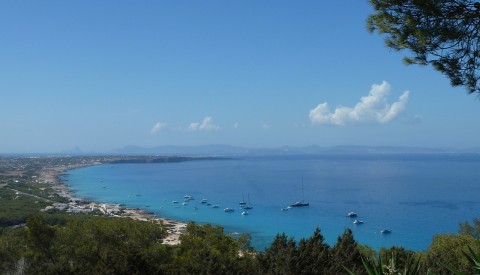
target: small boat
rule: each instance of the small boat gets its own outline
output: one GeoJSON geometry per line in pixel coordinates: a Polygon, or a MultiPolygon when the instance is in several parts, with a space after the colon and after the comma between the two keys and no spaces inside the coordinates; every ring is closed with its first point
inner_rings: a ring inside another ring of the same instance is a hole
{"type": "Polygon", "coordinates": [[[189,201],[187,200],[192,200],[195,198],[193,196],[189,195],[185,195],[184,198],[184,200],[189,201]]]}
{"type": "Polygon", "coordinates": [[[246,216],[244,215],[249,215],[249,212],[245,211],[244,211],[240,214],[242,215],[246,216]]]}
{"type": "Polygon", "coordinates": [[[198,210],[199,208],[196,206],[194,206],[194,210],[198,210]]]}
{"type": "Polygon", "coordinates": [[[360,220],[354,220],[354,222],[353,223],[358,225],[359,224],[363,224],[364,222],[360,220]]]}
{"type": "Polygon", "coordinates": [[[248,210],[253,209],[253,206],[251,206],[249,194],[248,197],[248,203],[246,205],[245,204],[243,208],[248,210]]]}
{"type": "Polygon", "coordinates": [[[303,201],[298,201],[289,205],[292,207],[296,207],[309,206],[309,202],[305,202],[302,200],[303,201]]]}
{"type": "Polygon", "coordinates": [[[219,205],[215,204],[217,205],[213,205],[212,208],[219,208],[219,205]]]}
{"type": "Polygon", "coordinates": [[[175,200],[171,202],[174,204],[178,204],[179,202],[175,200]]]}
{"type": "Polygon", "coordinates": [[[205,198],[203,200],[202,198],[201,204],[205,204],[209,201],[205,198]]]}
{"type": "Polygon", "coordinates": [[[353,212],[349,212],[347,215],[347,217],[348,217],[352,218],[357,217],[357,213],[352,211],[353,212]]]}
{"type": "Polygon", "coordinates": [[[184,206],[188,204],[185,202],[183,202],[182,205],[184,205],[184,206]]]}
{"type": "Polygon", "coordinates": [[[382,234],[390,234],[391,232],[391,230],[389,229],[383,229],[379,232],[382,234]]]}
{"type": "Polygon", "coordinates": [[[243,194],[242,195],[242,201],[239,202],[240,207],[242,208],[248,203],[245,202],[243,194]]]}
{"type": "Polygon", "coordinates": [[[234,209],[232,208],[226,208],[225,207],[224,212],[234,212],[234,209]]]}

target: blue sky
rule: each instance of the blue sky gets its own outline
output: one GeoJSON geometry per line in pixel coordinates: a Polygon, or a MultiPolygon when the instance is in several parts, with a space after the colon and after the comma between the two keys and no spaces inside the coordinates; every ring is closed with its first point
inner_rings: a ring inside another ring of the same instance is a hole
{"type": "Polygon", "coordinates": [[[254,147],[294,146],[377,145],[468,148],[479,147],[480,133],[477,120],[480,115],[480,103],[477,96],[468,96],[463,88],[452,88],[445,77],[428,67],[407,66],[402,63],[402,54],[385,47],[382,36],[368,33],[365,22],[371,10],[366,1],[227,1],[7,1],[0,1],[0,153],[29,152],[60,152],[79,147],[84,151],[104,152],[129,145],[139,146],[225,144],[254,147]]]}

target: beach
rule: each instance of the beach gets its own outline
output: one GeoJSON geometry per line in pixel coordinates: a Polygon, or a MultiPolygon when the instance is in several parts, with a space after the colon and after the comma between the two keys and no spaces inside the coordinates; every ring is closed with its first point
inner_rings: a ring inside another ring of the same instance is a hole
{"type": "Polygon", "coordinates": [[[98,165],[102,162],[89,162],[77,164],[63,164],[43,167],[38,172],[37,181],[49,184],[56,194],[60,196],[68,199],[69,203],[55,203],[43,210],[56,209],[70,213],[99,213],[103,215],[107,215],[112,217],[125,218],[149,222],[153,222],[161,224],[166,228],[168,233],[163,242],[165,244],[172,245],[176,245],[180,243],[180,235],[185,232],[187,223],[158,217],[148,211],[137,208],[123,208],[120,204],[116,204],[97,202],[91,202],[83,198],[76,196],[61,179],[60,176],[73,169],[94,165],[98,165]]]}

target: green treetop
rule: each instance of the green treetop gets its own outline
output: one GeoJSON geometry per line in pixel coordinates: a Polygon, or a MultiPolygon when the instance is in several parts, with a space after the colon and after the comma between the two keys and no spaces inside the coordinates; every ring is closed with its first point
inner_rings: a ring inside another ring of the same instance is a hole
{"type": "Polygon", "coordinates": [[[479,75],[480,61],[480,2],[471,0],[369,0],[374,12],[368,19],[368,30],[386,35],[385,40],[387,46],[396,50],[409,49],[413,55],[403,60],[408,64],[431,65],[450,79],[452,86],[464,86],[471,93],[480,93],[479,75]]]}

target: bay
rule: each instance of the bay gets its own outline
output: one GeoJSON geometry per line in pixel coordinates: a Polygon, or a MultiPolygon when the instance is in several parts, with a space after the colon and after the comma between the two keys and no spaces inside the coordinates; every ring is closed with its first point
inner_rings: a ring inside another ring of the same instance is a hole
{"type": "Polygon", "coordinates": [[[480,156],[465,154],[365,154],[359,155],[333,154],[335,155],[303,156],[245,157],[229,159],[200,160],[172,163],[126,164],[104,164],[72,170],[63,177],[76,195],[97,201],[124,204],[128,207],[145,208],[159,216],[188,222],[209,223],[223,226],[228,234],[250,233],[252,237],[252,244],[258,251],[268,247],[276,234],[284,232],[297,240],[303,237],[309,237],[318,226],[327,241],[331,246],[346,228],[351,228],[357,241],[377,249],[394,245],[416,250],[426,250],[435,234],[457,232],[459,223],[479,217],[480,202],[478,198],[480,191],[480,156]],[[239,202],[249,199],[253,207],[247,215],[241,215],[239,202]],[[284,211],[280,210],[303,198],[311,204],[307,207],[297,207],[284,211]],[[357,225],[345,215],[354,210],[365,224],[357,225]],[[188,194],[196,198],[182,205],[183,197],[188,194]],[[393,233],[386,235],[379,233],[383,229],[390,229],[393,233]],[[233,213],[226,213],[222,210],[227,207],[236,209],[233,213]],[[202,199],[208,199],[209,205],[200,203],[202,199]],[[212,208],[212,204],[218,204],[220,208],[212,208]]]}

